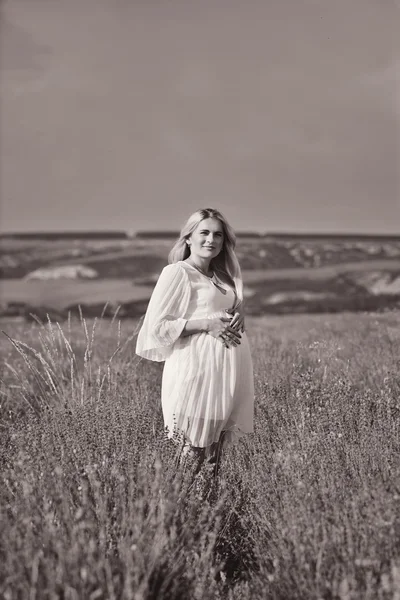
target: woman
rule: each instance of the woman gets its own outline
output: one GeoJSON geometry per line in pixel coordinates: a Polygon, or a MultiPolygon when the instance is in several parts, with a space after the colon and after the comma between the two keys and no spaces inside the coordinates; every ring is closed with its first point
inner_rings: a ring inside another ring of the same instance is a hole
{"type": "Polygon", "coordinates": [[[152,294],[137,341],[136,353],[146,359],[165,362],[163,373],[161,399],[164,421],[170,438],[176,433],[183,434],[187,446],[199,455],[210,454],[212,463],[216,459],[222,442],[233,442],[239,437],[253,431],[254,390],[252,361],[244,324],[243,301],[243,286],[240,268],[235,252],[236,237],[230,225],[219,211],[208,208],[199,210],[190,216],[168,257],[169,264],[162,271],[152,294]]]}

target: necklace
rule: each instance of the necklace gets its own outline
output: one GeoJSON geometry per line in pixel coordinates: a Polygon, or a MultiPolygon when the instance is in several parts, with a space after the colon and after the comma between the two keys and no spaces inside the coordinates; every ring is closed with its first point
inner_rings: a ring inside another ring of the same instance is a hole
{"type": "Polygon", "coordinates": [[[190,263],[187,263],[194,268],[201,274],[207,278],[219,291],[225,295],[227,294],[227,290],[223,287],[216,281],[216,276],[214,271],[212,275],[212,276],[207,275],[204,271],[194,264],[190,263]]]}

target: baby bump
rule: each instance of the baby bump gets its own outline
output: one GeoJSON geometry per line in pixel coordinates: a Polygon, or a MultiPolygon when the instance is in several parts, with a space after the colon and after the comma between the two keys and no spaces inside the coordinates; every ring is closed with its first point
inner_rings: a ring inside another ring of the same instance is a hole
{"type": "Polygon", "coordinates": [[[179,338],[175,344],[173,351],[164,364],[179,370],[180,375],[187,370],[200,372],[206,370],[215,363],[221,359],[223,355],[224,345],[221,340],[204,332],[179,338]]]}
{"type": "Polygon", "coordinates": [[[242,361],[242,356],[249,353],[248,340],[245,331],[241,336],[240,344],[237,346],[233,346],[226,347],[221,338],[216,338],[206,333],[201,333],[179,338],[174,346],[174,350],[165,362],[164,370],[177,375],[180,380],[220,373],[225,373],[242,361]]]}

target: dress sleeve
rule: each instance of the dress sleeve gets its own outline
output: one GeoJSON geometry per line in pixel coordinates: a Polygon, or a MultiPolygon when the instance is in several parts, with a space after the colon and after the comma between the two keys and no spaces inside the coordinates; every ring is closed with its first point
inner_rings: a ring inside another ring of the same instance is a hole
{"type": "Polygon", "coordinates": [[[158,362],[165,361],[171,353],[175,342],[180,336],[187,321],[185,317],[189,303],[191,289],[188,274],[181,265],[175,263],[165,266],[161,273],[151,296],[142,325],[137,338],[136,349],[136,354],[144,358],[158,362]]]}

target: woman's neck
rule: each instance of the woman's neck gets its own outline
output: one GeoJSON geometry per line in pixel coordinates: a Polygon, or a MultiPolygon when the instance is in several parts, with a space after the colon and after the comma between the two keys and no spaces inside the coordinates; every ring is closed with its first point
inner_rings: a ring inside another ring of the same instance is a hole
{"type": "Polygon", "coordinates": [[[188,258],[189,262],[190,262],[196,267],[203,271],[204,273],[209,274],[210,270],[210,260],[199,257],[193,258],[191,254],[188,258]]]}

